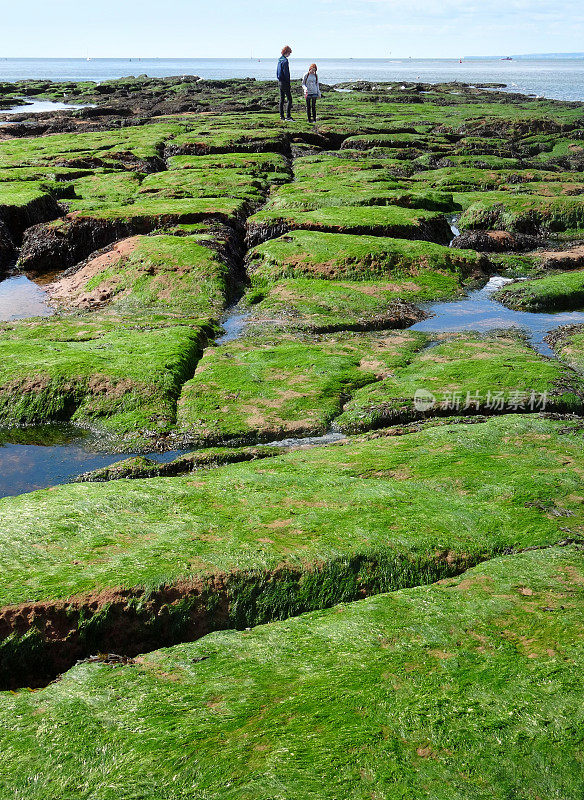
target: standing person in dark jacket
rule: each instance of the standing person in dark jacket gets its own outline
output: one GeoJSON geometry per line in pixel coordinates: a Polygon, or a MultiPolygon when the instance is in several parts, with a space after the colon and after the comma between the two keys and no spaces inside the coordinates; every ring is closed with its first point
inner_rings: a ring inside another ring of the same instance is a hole
{"type": "Polygon", "coordinates": [[[285,46],[281,52],[281,56],[278,62],[277,69],[277,79],[279,83],[280,95],[280,105],[279,103],[280,118],[284,121],[284,102],[287,101],[286,115],[286,119],[291,120],[292,101],[290,71],[288,57],[292,52],[290,46],[285,46]]]}

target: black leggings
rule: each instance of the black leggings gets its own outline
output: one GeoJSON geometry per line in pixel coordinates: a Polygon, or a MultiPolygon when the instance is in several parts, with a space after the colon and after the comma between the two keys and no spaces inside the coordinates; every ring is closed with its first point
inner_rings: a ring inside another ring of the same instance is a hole
{"type": "Polygon", "coordinates": [[[316,100],[317,100],[316,96],[310,96],[306,98],[306,101],[308,121],[316,120],[316,100]]]}
{"type": "Polygon", "coordinates": [[[291,87],[289,83],[285,83],[279,82],[280,96],[280,101],[279,105],[280,117],[284,119],[284,105],[285,99],[287,102],[286,118],[290,118],[293,104],[292,100],[291,87]]]}

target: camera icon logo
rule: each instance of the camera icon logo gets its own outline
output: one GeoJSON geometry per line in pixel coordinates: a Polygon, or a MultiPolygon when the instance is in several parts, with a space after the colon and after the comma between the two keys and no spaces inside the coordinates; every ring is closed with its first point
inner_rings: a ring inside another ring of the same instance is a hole
{"type": "Polygon", "coordinates": [[[425,389],[417,389],[414,395],[414,408],[418,411],[427,411],[433,408],[436,404],[436,398],[432,393],[425,389]]]}

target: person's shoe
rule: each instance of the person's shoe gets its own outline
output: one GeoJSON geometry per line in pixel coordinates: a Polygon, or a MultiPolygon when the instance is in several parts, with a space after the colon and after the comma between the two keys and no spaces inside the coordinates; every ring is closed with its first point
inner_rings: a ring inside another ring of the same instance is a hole
{"type": "Polygon", "coordinates": [[[294,118],[290,116],[287,116],[286,119],[286,121],[293,121],[294,118]]]}
{"type": "Polygon", "coordinates": [[[283,116],[280,117],[281,121],[285,121],[285,117],[283,116]]]}

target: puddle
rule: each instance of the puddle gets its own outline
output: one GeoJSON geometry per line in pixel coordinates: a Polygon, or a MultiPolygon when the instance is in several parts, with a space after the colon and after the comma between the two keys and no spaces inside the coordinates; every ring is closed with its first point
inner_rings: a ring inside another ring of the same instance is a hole
{"type": "Polygon", "coordinates": [[[215,340],[216,344],[224,344],[239,338],[245,328],[247,320],[251,316],[251,312],[246,312],[234,309],[228,311],[221,320],[221,326],[224,333],[215,340]]]}
{"type": "MultiPolygon", "coordinates": [[[[104,467],[136,454],[107,453],[92,448],[91,437],[84,431],[69,425],[48,425],[31,428],[0,430],[0,497],[11,496],[68,482],[84,472],[104,467]]],[[[170,461],[189,451],[180,451],[145,453],[148,458],[161,462],[170,461]]]]}
{"type": "Polygon", "coordinates": [[[0,114],[16,115],[17,114],[35,114],[49,111],[68,110],[75,110],[88,107],[96,107],[92,105],[67,104],[63,102],[49,101],[31,100],[28,104],[17,105],[7,109],[1,109],[0,114]]]}
{"type": "Polygon", "coordinates": [[[267,443],[266,446],[288,448],[302,446],[316,446],[331,443],[347,439],[346,435],[339,432],[331,431],[321,436],[316,436],[300,438],[288,438],[267,443]]]}
{"type": "Polygon", "coordinates": [[[54,314],[54,309],[46,303],[46,293],[39,284],[20,274],[8,278],[0,282],[0,321],[10,321],[34,317],[46,317],[54,314]]]}
{"type": "Polygon", "coordinates": [[[515,328],[526,333],[532,346],[542,355],[555,357],[553,351],[543,340],[549,332],[562,325],[584,323],[584,311],[578,311],[551,313],[535,313],[511,310],[492,299],[491,295],[511,280],[500,276],[493,276],[483,288],[468,293],[466,298],[456,301],[419,305],[432,316],[414,325],[409,329],[430,333],[463,331],[467,330],[485,332],[490,330],[515,328]]]}

